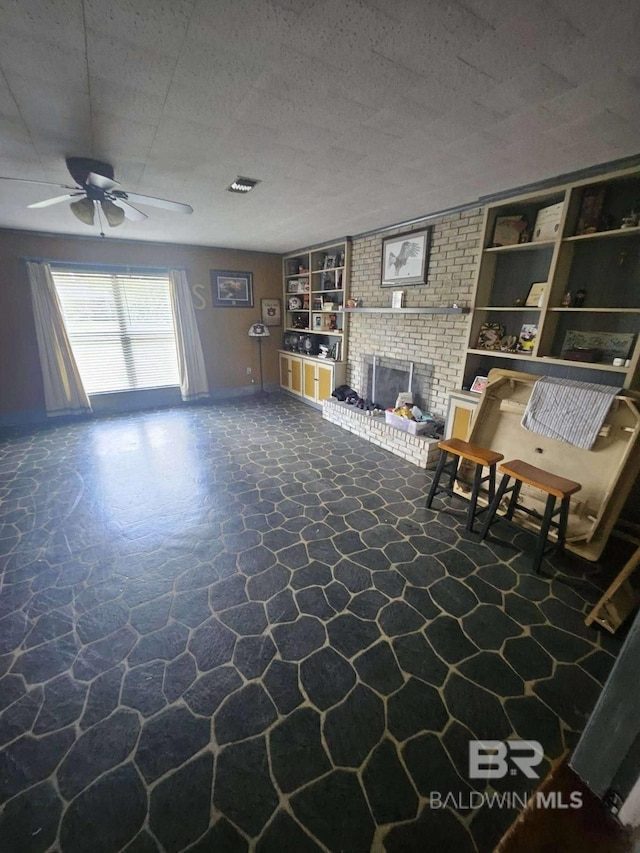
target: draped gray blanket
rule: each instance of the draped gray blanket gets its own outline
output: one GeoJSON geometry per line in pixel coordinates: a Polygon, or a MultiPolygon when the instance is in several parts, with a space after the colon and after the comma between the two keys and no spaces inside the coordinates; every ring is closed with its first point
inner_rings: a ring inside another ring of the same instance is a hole
{"type": "Polygon", "coordinates": [[[534,386],[522,420],[522,426],[533,432],[565,442],[587,450],[593,446],[614,398],[620,389],[614,387],[598,384],[544,377],[538,380],[534,386]]]}

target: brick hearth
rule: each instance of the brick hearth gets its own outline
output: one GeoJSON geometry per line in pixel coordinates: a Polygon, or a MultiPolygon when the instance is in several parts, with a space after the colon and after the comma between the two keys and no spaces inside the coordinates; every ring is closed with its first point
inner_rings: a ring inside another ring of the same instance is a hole
{"type": "Polygon", "coordinates": [[[383,417],[374,417],[348,404],[332,399],[323,400],[323,418],[361,437],[424,469],[435,467],[438,455],[438,440],[421,436],[414,436],[386,423],[383,417]]]}

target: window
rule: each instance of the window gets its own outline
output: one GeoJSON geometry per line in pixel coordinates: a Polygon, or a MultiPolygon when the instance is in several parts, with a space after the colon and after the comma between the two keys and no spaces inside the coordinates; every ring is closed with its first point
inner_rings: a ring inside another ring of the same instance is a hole
{"type": "Polygon", "coordinates": [[[150,274],[127,271],[85,270],[52,266],[52,274],[61,304],[67,331],[87,395],[119,391],[126,391],[179,385],[179,376],[169,278],[167,274],[150,274]]]}

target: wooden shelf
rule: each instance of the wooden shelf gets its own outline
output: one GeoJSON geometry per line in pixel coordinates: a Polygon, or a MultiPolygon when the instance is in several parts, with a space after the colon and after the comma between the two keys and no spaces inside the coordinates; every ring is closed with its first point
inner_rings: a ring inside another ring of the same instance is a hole
{"type": "Polygon", "coordinates": [[[548,356],[532,356],[522,352],[507,352],[491,350],[470,348],[466,350],[468,354],[510,359],[511,360],[525,360],[534,362],[540,364],[552,364],[563,365],[578,368],[583,368],[608,372],[623,373],[627,372],[628,368],[615,366],[610,364],[586,362],[581,362],[548,356]]]}
{"type": "Polygon", "coordinates": [[[583,368],[608,372],[627,374],[629,368],[615,366],[611,364],[607,364],[598,362],[583,362],[547,356],[538,356],[535,360],[541,363],[549,363],[574,367],[575,368],[583,368]]]}
{"type": "Polygon", "coordinates": [[[543,309],[536,307],[530,307],[516,306],[512,307],[500,306],[479,306],[474,310],[479,311],[487,311],[510,312],[539,312],[543,309]]]}
{"type": "Polygon", "coordinates": [[[538,241],[497,247],[489,247],[484,249],[485,253],[517,252],[550,247],[555,245],[556,240],[546,240],[542,241],[538,241]]]}
{"type": "Polygon", "coordinates": [[[522,352],[505,351],[470,348],[466,350],[468,354],[474,354],[493,357],[521,360],[521,359],[528,360],[532,360],[532,356],[522,352]]]}
{"type": "Polygon", "coordinates": [[[640,226],[635,226],[637,227],[622,229],[614,229],[606,231],[590,233],[591,234],[576,235],[564,238],[563,242],[569,242],[589,240],[616,237],[631,237],[640,235],[640,226]]]}
{"type": "Polygon", "coordinates": [[[310,271],[312,274],[316,274],[325,273],[336,271],[340,271],[344,270],[344,266],[336,266],[334,267],[324,268],[310,271]]]}
{"type": "Polygon", "coordinates": [[[278,352],[291,356],[300,356],[320,363],[329,364],[341,364],[345,362],[329,358],[325,358],[318,356],[311,355],[307,353],[302,352],[279,349],[278,352]]]}
{"type": "Polygon", "coordinates": [[[371,313],[375,314],[390,313],[403,315],[416,314],[462,314],[470,312],[468,308],[438,307],[407,307],[403,308],[379,307],[362,307],[354,308],[347,307],[340,309],[340,313],[371,313]]]}
{"type": "Polygon", "coordinates": [[[549,307],[546,311],[558,313],[564,312],[579,313],[605,313],[640,314],[640,308],[582,308],[560,307],[549,307]]]}
{"type": "Polygon", "coordinates": [[[285,327],[284,330],[286,332],[291,332],[307,334],[315,334],[333,336],[342,336],[344,331],[340,330],[321,330],[309,328],[300,329],[293,327],[285,327]]]}

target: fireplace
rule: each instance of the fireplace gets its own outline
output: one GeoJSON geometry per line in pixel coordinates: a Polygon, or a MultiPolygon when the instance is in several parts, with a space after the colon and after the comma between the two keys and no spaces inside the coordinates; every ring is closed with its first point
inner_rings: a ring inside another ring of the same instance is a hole
{"type": "Polygon", "coordinates": [[[413,392],[413,402],[424,411],[428,411],[431,401],[433,382],[433,366],[419,362],[407,361],[379,355],[363,355],[362,360],[361,373],[363,384],[363,395],[368,402],[375,403],[383,409],[394,407],[399,393],[413,392]]]}

